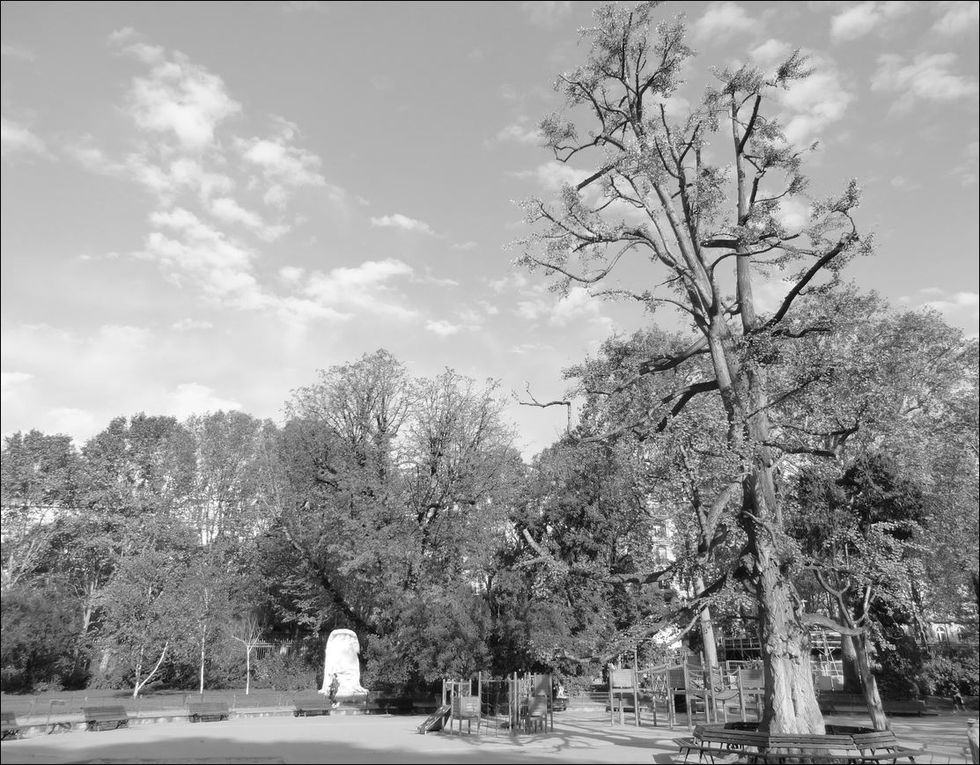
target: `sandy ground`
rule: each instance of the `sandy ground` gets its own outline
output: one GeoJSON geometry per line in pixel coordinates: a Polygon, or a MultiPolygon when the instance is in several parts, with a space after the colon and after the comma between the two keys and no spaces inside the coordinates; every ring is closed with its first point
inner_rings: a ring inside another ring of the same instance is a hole
{"type": "MultiPolygon", "coordinates": [[[[687,734],[687,729],[613,724],[601,713],[571,712],[557,714],[554,731],[512,736],[505,731],[483,728],[479,735],[453,732],[418,734],[416,729],[423,716],[337,716],[298,718],[284,716],[243,718],[211,723],[178,722],[136,725],[128,729],[98,732],[76,731],[3,742],[0,748],[0,762],[7,763],[521,763],[657,763],[680,762],[673,739],[687,734]]],[[[894,718],[893,728],[903,744],[927,746],[936,756],[916,758],[918,762],[967,763],[966,746],[967,715],[947,715],[923,718],[894,718]]],[[[828,718],[828,722],[862,724],[856,717],[828,718]]]]}

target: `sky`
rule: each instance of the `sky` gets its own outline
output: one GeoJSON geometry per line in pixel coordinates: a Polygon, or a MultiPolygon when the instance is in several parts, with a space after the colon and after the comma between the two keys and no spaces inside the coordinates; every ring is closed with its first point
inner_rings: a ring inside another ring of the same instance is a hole
{"type": "MultiPolygon", "coordinates": [[[[605,338],[660,320],[575,289],[564,297],[549,290],[545,276],[516,267],[514,241],[529,234],[518,201],[552,193],[573,174],[540,145],[537,123],[561,105],[554,78],[584,61],[588,49],[577,30],[592,23],[593,3],[2,2],[2,344],[2,435],[33,429],[71,435],[80,445],[116,417],[141,413],[179,416],[234,409],[279,422],[293,390],[315,383],[318,372],[385,347],[416,377],[433,377],[448,368],[479,381],[496,380],[521,451],[528,458],[553,442],[566,428],[565,409],[520,406],[527,390],[541,402],[564,396],[563,369],[592,355],[605,338]]],[[[685,68],[678,108],[709,84],[712,67],[748,60],[765,68],[798,47],[809,56],[815,74],[778,97],[788,138],[819,147],[809,155],[813,197],[829,196],[854,176],[865,192],[857,223],[877,236],[877,255],[852,262],[845,275],[901,308],[933,307],[969,336],[978,330],[978,2],[734,2],[666,3],[657,13],[685,15],[695,57],[685,68]]],[[[759,290],[775,302],[782,287],[776,282],[759,290]]],[[[805,204],[782,211],[805,221],[805,204]]]]}

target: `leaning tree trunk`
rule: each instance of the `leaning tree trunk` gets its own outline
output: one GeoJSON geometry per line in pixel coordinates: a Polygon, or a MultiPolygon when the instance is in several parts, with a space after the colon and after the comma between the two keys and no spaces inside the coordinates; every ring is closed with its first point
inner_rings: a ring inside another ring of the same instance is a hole
{"type": "Polygon", "coordinates": [[[860,678],[862,691],[868,711],[874,730],[879,731],[889,730],[890,726],[878,691],[876,680],[872,671],[867,646],[867,635],[863,635],[853,638],[853,644],[855,649],[857,670],[860,678]]]}
{"type": "MultiPolygon", "coordinates": [[[[702,637],[702,641],[705,663],[706,667],[714,669],[719,666],[717,655],[717,648],[710,608],[706,607],[701,609],[699,616],[699,621],[702,637]]],[[[698,593],[702,592],[705,588],[703,579],[699,574],[695,579],[695,587],[698,593]]]]}
{"type": "Polygon", "coordinates": [[[857,664],[858,662],[854,639],[848,635],[842,635],[842,661],[844,681],[844,691],[855,694],[862,692],[861,679],[857,664]]]}

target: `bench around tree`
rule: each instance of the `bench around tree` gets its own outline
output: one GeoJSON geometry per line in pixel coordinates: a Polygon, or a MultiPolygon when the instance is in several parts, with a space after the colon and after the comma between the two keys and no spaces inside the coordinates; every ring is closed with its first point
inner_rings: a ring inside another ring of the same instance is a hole
{"type": "Polygon", "coordinates": [[[698,724],[692,737],[678,739],[677,744],[686,763],[690,754],[697,754],[699,761],[708,758],[711,762],[735,756],[740,762],[755,763],[786,763],[803,762],[810,763],[847,761],[874,762],[894,762],[904,759],[914,763],[917,755],[925,754],[925,750],[902,746],[891,731],[879,731],[866,733],[813,735],[805,734],[774,734],[698,724]]]}
{"type": "Polygon", "coordinates": [[[83,719],[86,724],[86,730],[93,731],[109,730],[127,727],[130,717],[124,706],[120,705],[89,705],[83,707],[83,719]]]}
{"type": "Polygon", "coordinates": [[[229,719],[230,713],[230,709],[228,703],[223,701],[196,701],[192,702],[188,702],[188,717],[191,722],[220,721],[229,719]]]}

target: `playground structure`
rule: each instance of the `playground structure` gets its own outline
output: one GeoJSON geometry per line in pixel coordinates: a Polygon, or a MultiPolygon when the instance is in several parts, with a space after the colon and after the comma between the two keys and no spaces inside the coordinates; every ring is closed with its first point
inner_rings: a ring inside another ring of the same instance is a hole
{"type": "Polygon", "coordinates": [[[625,724],[627,710],[632,711],[633,723],[639,727],[642,723],[641,710],[646,709],[652,714],[654,727],[660,724],[661,715],[665,716],[668,727],[673,728],[678,722],[679,701],[683,699],[683,709],[688,729],[692,730],[699,716],[707,723],[729,722],[730,714],[737,714],[739,721],[746,722],[746,713],[751,710],[756,720],[761,719],[763,683],[761,670],[749,669],[736,670],[734,674],[725,673],[720,667],[707,667],[686,656],[679,663],[624,669],[609,668],[609,701],[610,723],[625,724]]]}
{"type": "Polygon", "coordinates": [[[472,734],[474,721],[478,736],[482,727],[493,728],[495,734],[507,729],[511,734],[545,732],[554,729],[554,704],[552,678],[551,674],[515,673],[502,680],[484,680],[482,673],[467,680],[443,680],[439,708],[418,726],[418,733],[446,730],[451,733],[462,734],[465,721],[467,734],[472,734]]]}

